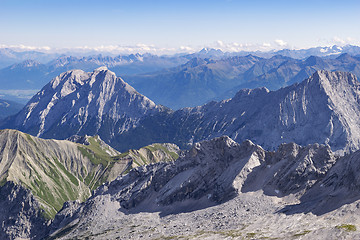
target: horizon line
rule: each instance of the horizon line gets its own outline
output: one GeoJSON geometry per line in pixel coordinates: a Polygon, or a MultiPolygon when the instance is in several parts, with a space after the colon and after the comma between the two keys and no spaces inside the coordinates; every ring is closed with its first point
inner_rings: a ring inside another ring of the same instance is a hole
{"type": "Polygon", "coordinates": [[[7,49],[17,52],[26,52],[31,51],[52,54],[65,54],[69,53],[82,54],[93,54],[94,52],[99,54],[103,53],[114,54],[142,54],[165,55],[188,54],[198,53],[203,50],[213,50],[220,51],[223,53],[238,53],[255,52],[268,53],[287,50],[293,51],[306,50],[320,48],[327,48],[331,49],[335,47],[341,48],[346,47],[360,47],[360,44],[353,44],[349,43],[345,44],[331,44],[297,48],[291,46],[286,43],[286,46],[273,46],[266,44],[239,44],[233,43],[233,45],[231,46],[223,44],[223,46],[205,46],[192,47],[188,46],[170,47],[158,47],[154,45],[138,44],[132,46],[126,45],[103,45],[95,47],[84,46],[76,47],[59,47],[37,46],[32,46],[20,44],[18,45],[12,45],[0,44],[0,50],[7,49]]]}

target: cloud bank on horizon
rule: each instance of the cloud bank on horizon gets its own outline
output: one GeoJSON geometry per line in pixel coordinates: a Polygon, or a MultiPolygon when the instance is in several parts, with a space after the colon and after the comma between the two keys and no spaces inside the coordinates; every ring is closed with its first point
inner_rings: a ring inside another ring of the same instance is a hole
{"type": "MultiPolygon", "coordinates": [[[[108,53],[119,54],[144,53],[159,54],[157,55],[165,54],[188,53],[193,53],[205,48],[219,49],[224,52],[259,51],[267,52],[266,51],[289,49],[303,49],[290,44],[282,39],[275,39],[274,41],[261,43],[249,43],[225,42],[221,40],[216,41],[207,45],[191,46],[165,47],[157,46],[153,44],[145,44],[141,43],[132,45],[103,45],[91,47],[89,46],[65,47],[62,48],[45,46],[30,46],[23,44],[14,45],[0,44],[0,49],[11,49],[17,51],[37,51],[49,53],[60,53],[73,52],[84,53],[91,52],[108,53]]],[[[307,47],[309,48],[316,47],[332,46],[335,45],[340,46],[351,45],[360,46],[360,42],[352,38],[342,39],[338,37],[333,37],[332,40],[327,41],[327,44],[321,44],[307,47]]]]}
{"type": "Polygon", "coordinates": [[[61,49],[76,49],[80,51],[119,52],[120,53],[147,52],[159,54],[164,54],[180,52],[193,52],[205,47],[216,48],[225,51],[265,51],[273,49],[298,49],[322,46],[351,44],[360,46],[360,31],[358,27],[360,20],[360,1],[354,0],[344,0],[340,2],[330,0],[310,0],[296,1],[276,0],[272,1],[264,0],[199,0],[195,1],[189,0],[175,1],[159,0],[138,0],[134,1],[126,0],[106,0],[101,2],[94,0],[69,0],[55,1],[35,0],[31,1],[23,0],[1,0],[0,5],[0,28],[2,33],[0,37],[0,47],[6,47],[22,50],[30,50],[53,51],[61,49]]]}

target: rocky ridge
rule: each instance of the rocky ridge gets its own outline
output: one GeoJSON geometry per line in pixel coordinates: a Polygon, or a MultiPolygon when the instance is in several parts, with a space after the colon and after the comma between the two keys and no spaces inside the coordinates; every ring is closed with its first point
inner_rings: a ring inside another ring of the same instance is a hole
{"type": "Polygon", "coordinates": [[[274,91],[270,91],[265,88],[251,89],[244,89],[240,91],[231,99],[215,102],[211,102],[205,105],[193,108],[186,108],[173,112],[165,112],[143,119],[135,129],[131,129],[115,137],[114,144],[118,149],[127,148],[126,143],[133,143],[132,138],[141,139],[139,144],[144,145],[151,143],[154,139],[157,141],[172,142],[183,148],[187,148],[195,142],[223,135],[227,135],[239,143],[247,139],[269,150],[273,150],[283,143],[293,142],[304,146],[315,143],[326,144],[339,153],[355,151],[360,148],[360,107],[359,103],[360,95],[360,84],[352,73],[322,71],[318,71],[309,78],[300,83],[274,91]]]}
{"type": "Polygon", "coordinates": [[[2,146],[0,152],[0,176],[1,186],[8,182],[12,182],[30,190],[37,200],[44,211],[44,217],[51,218],[60,209],[65,201],[78,199],[83,201],[89,197],[92,189],[106,181],[108,176],[111,171],[111,165],[116,165],[112,157],[121,154],[107,145],[108,151],[100,151],[96,139],[91,139],[91,144],[87,145],[78,144],[63,140],[43,140],[15,130],[0,130],[0,145],[2,146]]]}
{"type": "Polygon", "coordinates": [[[77,139],[77,143],[64,140],[45,140],[14,130],[0,130],[0,190],[1,194],[0,205],[2,224],[0,228],[1,239],[14,239],[19,237],[26,238],[34,238],[44,231],[44,227],[62,207],[64,202],[71,200],[84,201],[90,196],[92,191],[105,182],[113,180],[121,174],[125,174],[133,168],[139,166],[160,161],[173,161],[178,157],[179,148],[172,144],[154,144],[138,150],[134,150],[121,154],[106,144],[97,136],[73,137],[72,140],[77,139]]]}
{"type": "Polygon", "coordinates": [[[360,220],[356,215],[358,213],[359,195],[356,190],[356,181],[353,174],[358,165],[355,161],[358,157],[358,152],[342,157],[336,157],[328,146],[316,144],[302,147],[293,143],[281,145],[277,151],[269,152],[249,141],[239,144],[227,137],[222,137],[198,143],[183,156],[173,163],[161,163],[144,166],[133,170],[128,174],[100,187],[88,201],[82,204],[78,202],[69,202],[58,214],[50,227],[50,236],[60,239],[89,238],[106,239],[120,237],[127,239],[141,238],[150,239],[165,238],[216,239],[229,237],[233,239],[252,238],[273,238],[294,239],[301,236],[305,239],[338,238],[355,238],[359,236],[356,230],[360,220]],[[356,164],[353,171],[348,173],[346,169],[352,164],[356,164]],[[283,229],[279,227],[279,223],[287,228],[283,229]],[[343,199],[339,203],[340,195],[343,199]]]}

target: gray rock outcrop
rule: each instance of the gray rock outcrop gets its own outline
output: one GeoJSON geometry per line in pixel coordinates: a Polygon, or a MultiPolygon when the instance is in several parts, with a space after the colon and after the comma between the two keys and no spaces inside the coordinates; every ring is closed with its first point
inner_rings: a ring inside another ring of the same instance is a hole
{"type": "Polygon", "coordinates": [[[6,184],[0,187],[0,239],[6,240],[19,239],[40,239],[46,232],[48,220],[44,216],[44,211],[40,207],[38,200],[36,200],[31,192],[20,185],[15,184],[11,182],[7,182],[6,184]]]}

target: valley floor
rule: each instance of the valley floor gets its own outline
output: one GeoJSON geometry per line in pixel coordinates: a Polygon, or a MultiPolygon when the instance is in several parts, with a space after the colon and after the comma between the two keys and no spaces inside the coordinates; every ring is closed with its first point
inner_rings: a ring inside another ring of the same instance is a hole
{"type": "Polygon", "coordinates": [[[119,203],[107,195],[94,198],[92,202],[98,206],[87,212],[86,217],[78,219],[53,234],[54,239],[360,239],[360,201],[345,205],[336,210],[319,216],[309,213],[284,214],[281,210],[287,205],[296,203],[291,196],[281,198],[264,195],[262,191],[241,193],[237,197],[222,204],[209,207],[198,206],[198,210],[187,212],[168,214],[164,212],[142,212],[140,208],[127,212],[121,209],[119,203]]]}

